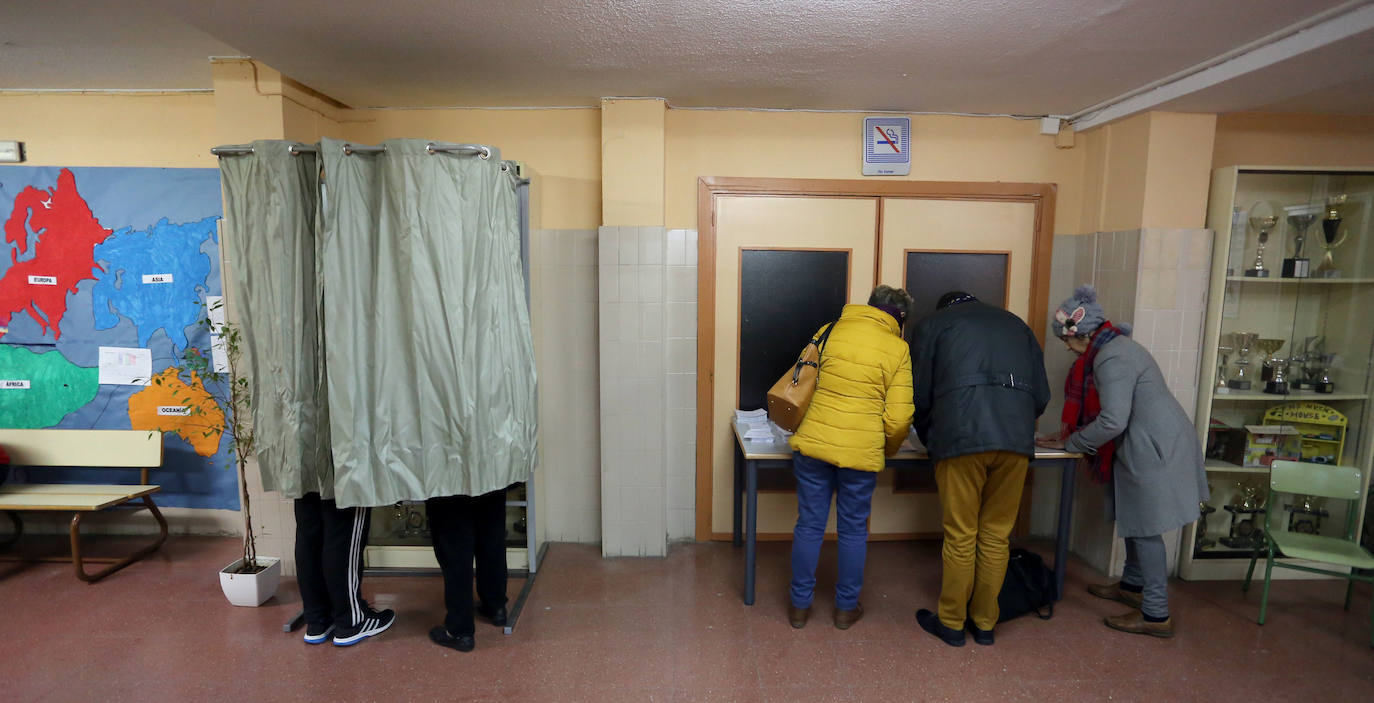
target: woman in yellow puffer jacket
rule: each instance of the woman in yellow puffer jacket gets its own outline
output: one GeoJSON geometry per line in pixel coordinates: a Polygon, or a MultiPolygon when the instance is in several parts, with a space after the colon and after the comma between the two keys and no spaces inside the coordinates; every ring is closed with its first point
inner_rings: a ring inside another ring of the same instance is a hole
{"type": "Polygon", "coordinates": [[[864,612],[858,601],[866,557],[867,523],[878,472],[884,468],[886,457],[895,454],[908,434],[913,416],[913,389],[909,348],[900,331],[913,301],[906,291],[881,285],[873,290],[868,305],[846,305],[821,351],[817,386],[807,413],[790,442],[797,485],[798,515],[792,547],[789,621],[796,629],[806,625],[814,592],[816,566],[832,499],[835,495],[838,536],[838,562],[834,622],[838,629],[848,629],[864,612]]]}

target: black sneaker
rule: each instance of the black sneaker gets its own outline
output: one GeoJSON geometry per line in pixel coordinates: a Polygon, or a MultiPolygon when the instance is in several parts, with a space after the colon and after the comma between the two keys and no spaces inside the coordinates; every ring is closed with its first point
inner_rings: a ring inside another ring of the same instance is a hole
{"type": "Polygon", "coordinates": [[[961,647],[965,645],[965,635],[963,630],[955,630],[943,625],[936,614],[926,609],[919,609],[916,614],[916,619],[922,629],[935,636],[948,645],[956,647],[961,647]]]}
{"type": "Polygon", "coordinates": [[[364,610],[362,623],[349,627],[336,627],[332,642],[336,646],[350,646],[364,639],[381,633],[388,629],[395,621],[395,612],[389,609],[378,611],[368,608],[364,610]]]}
{"type": "Polygon", "coordinates": [[[449,633],[446,628],[442,626],[432,628],[429,632],[429,638],[438,645],[451,648],[461,652],[471,652],[475,647],[475,639],[473,635],[458,636],[454,636],[449,633]]]}
{"type": "Polygon", "coordinates": [[[482,605],[478,605],[474,608],[476,613],[489,621],[495,626],[502,627],[507,624],[508,616],[507,610],[505,606],[492,609],[482,605]]]}
{"type": "Polygon", "coordinates": [[[304,642],[308,644],[321,644],[327,641],[334,630],[333,623],[325,624],[308,623],[306,629],[304,636],[304,642]]]}
{"type": "Polygon", "coordinates": [[[967,619],[965,626],[967,631],[973,635],[973,640],[980,645],[989,646],[994,644],[994,630],[982,630],[978,628],[971,619],[967,619]]]}

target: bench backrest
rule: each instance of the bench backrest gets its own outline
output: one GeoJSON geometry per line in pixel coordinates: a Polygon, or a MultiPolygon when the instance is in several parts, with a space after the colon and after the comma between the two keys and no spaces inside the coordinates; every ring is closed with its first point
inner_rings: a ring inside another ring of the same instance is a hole
{"type": "Polygon", "coordinates": [[[162,431],[136,430],[7,429],[0,429],[0,443],[9,455],[11,464],[17,466],[46,467],[96,467],[149,469],[160,467],[163,459],[162,431]]]}

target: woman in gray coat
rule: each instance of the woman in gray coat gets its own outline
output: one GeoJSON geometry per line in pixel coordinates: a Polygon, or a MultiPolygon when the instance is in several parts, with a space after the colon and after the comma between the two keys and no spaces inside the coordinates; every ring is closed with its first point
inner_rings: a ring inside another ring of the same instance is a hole
{"type": "Polygon", "coordinates": [[[1106,483],[1119,534],[1126,541],[1127,559],[1121,582],[1103,586],[1089,586],[1092,595],[1134,606],[1132,612],[1103,619],[1107,627],[1131,633],[1171,638],[1174,631],[1167,600],[1168,567],[1163,534],[1197,520],[1200,502],[1208,497],[1202,450],[1195,428],[1169,389],[1156,362],[1145,348],[1129,338],[1129,326],[1114,327],[1096,301],[1096,292],[1089,286],[1082,286],[1055,311],[1054,332],[1079,357],[1066,380],[1063,438],[1037,440],[1040,445],[1090,454],[1094,479],[1106,483]]]}

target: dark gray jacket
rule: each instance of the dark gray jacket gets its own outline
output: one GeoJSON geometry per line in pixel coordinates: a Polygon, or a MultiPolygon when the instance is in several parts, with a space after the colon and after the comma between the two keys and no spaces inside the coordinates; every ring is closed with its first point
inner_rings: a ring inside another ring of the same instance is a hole
{"type": "Polygon", "coordinates": [[[975,301],[952,305],[922,320],[914,331],[912,350],[915,413],[913,425],[934,461],[988,451],[1007,451],[1030,456],[1034,453],[1035,422],[1048,403],[1050,395],[1041,346],[1028,326],[1017,316],[1003,309],[975,301]]]}

